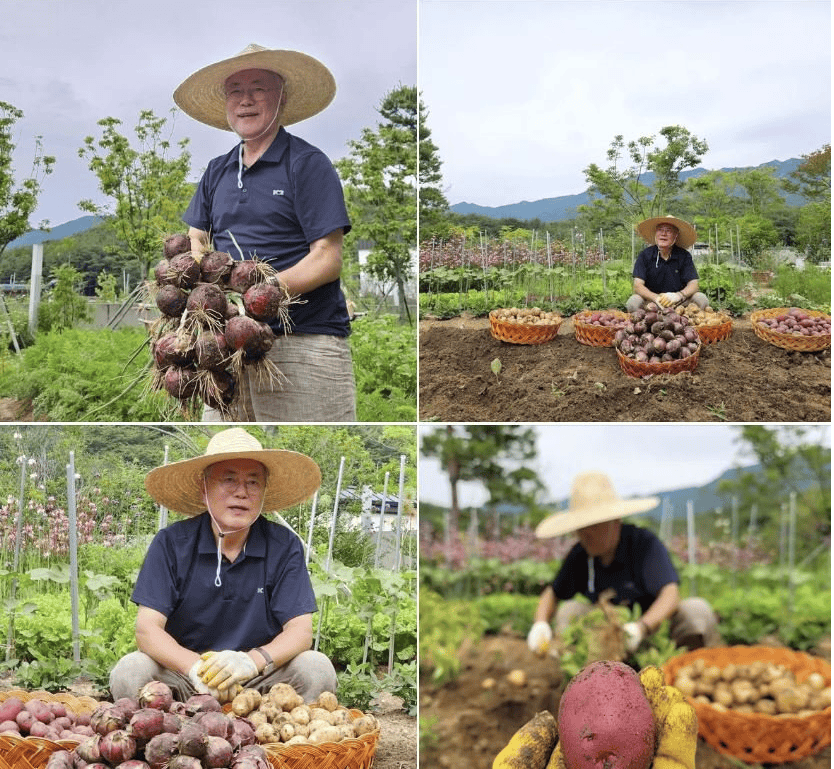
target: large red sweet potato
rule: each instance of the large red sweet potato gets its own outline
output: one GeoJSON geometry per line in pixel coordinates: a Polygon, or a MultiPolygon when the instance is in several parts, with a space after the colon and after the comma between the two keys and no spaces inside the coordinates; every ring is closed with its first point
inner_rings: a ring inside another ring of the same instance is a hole
{"type": "Polygon", "coordinates": [[[656,733],[654,717],[639,678],[631,668],[620,662],[602,661],[589,664],[572,679],[560,701],[558,720],[559,739],[566,766],[570,769],[593,769],[604,766],[608,769],[648,769],[655,753],[656,733]]]}

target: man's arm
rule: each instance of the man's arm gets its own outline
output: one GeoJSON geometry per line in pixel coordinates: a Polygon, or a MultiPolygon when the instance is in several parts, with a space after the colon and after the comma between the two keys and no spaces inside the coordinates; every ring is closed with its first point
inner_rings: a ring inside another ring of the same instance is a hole
{"type": "Polygon", "coordinates": [[[342,264],[343,228],[339,228],[329,234],[310,243],[310,252],[293,266],[279,272],[280,279],[287,287],[291,295],[297,296],[309,292],[322,285],[332,282],[340,277],[342,264]]]}
{"type": "Polygon", "coordinates": [[[640,278],[633,278],[633,292],[642,298],[647,301],[653,301],[657,302],[660,295],[650,290],[646,285],[644,280],[640,278]]]}
{"type": "Polygon", "coordinates": [[[672,582],[666,585],[662,588],[653,602],[642,616],[641,620],[644,624],[648,633],[654,633],[663,621],[672,616],[677,609],[679,604],[679,589],[677,583],[672,582]]]}
{"type": "Polygon", "coordinates": [[[698,279],[692,279],[679,292],[683,300],[690,300],[694,294],[698,292],[699,288],[699,283],[698,279]]]}
{"type": "Polygon", "coordinates": [[[165,629],[167,618],[161,613],[153,609],[139,605],[137,614],[135,634],[138,649],[148,655],[163,667],[187,675],[196,661],[200,659],[199,653],[188,649],[180,645],[165,629]]]}
{"type": "MultiPolygon", "coordinates": [[[[312,614],[303,614],[289,620],[285,623],[281,632],[267,644],[261,646],[270,656],[276,667],[280,667],[290,661],[300,653],[311,648],[313,636],[312,631],[312,614]]],[[[249,650],[248,654],[255,663],[259,673],[266,667],[266,661],[256,650],[249,650]]]]}

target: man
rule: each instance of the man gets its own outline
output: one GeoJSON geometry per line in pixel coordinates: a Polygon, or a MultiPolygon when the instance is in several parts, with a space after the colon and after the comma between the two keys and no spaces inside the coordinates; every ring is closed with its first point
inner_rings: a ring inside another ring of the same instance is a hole
{"type": "Polygon", "coordinates": [[[549,538],[576,531],[580,540],[569,552],[554,580],[541,594],[527,642],[532,651],[537,651],[552,639],[551,621],[555,615],[556,633],[564,632],[571,620],[590,610],[592,606],[571,599],[580,593],[594,603],[605,589],[614,588],[614,603],[641,606],[642,614],[638,621],[624,625],[626,649],[633,653],[646,638],[656,631],[664,620],[670,619],[670,636],[677,645],[692,649],[717,642],[716,617],[707,603],[701,598],[680,599],[678,587],[678,576],[666,549],[651,531],[620,521],[625,516],[650,510],[659,503],[657,497],[623,500],[617,495],[608,477],[602,473],[591,472],[578,475],[573,482],[569,510],[545,518],[536,529],[536,537],[549,538]]]}
{"type": "Polygon", "coordinates": [[[643,307],[646,302],[653,301],[664,307],[693,302],[703,309],[709,305],[708,297],[699,291],[698,274],[688,249],[696,242],[696,231],[689,223],[671,216],[647,218],[636,226],[636,230],[646,242],[652,244],[638,254],[633,270],[633,294],[626,303],[626,310],[630,313],[643,307]]]}
{"type": "Polygon", "coordinates": [[[138,606],[136,625],[137,650],[123,657],[110,673],[110,689],[114,698],[134,696],[150,680],[163,680],[181,701],[196,693],[211,693],[221,702],[229,701],[242,686],[268,691],[274,683],[289,682],[308,703],[322,691],[334,691],[337,683],[334,667],[325,655],[311,650],[312,618],[316,603],[299,538],[289,528],[263,518],[260,512],[283,510],[311,496],[320,484],[320,468],[311,458],[295,452],[263,449],[256,439],[238,427],[216,433],[203,455],[153,469],[146,477],[146,490],[160,504],[189,517],[160,530],[152,540],[131,598],[138,606]]]}
{"type": "MultiPolygon", "coordinates": [[[[252,44],[238,55],[200,69],[184,81],[173,94],[176,104],[197,121],[239,134],[241,141],[231,152],[211,160],[183,217],[188,226],[193,252],[202,252],[213,242],[214,249],[230,253],[236,259],[256,257],[272,265],[291,294],[302,301],[291,306],[289,329],[276,322],[272,326],[277,338],[268,355],[289,383],[277,388],[244,371],[229,421],[353,421],[355,417],[355,387],[349,343],[350,321],[340,282],[343,237],[350,229],[341,183],[331,162],[320,150],[286,131],[285,127],[320,112],[332,101],[336,88],[332,74],[322,63],[300,52],[268,49],[252,44]]],[[[203,421],[221,421],[220,412],[206,408],[203,421]]]]}

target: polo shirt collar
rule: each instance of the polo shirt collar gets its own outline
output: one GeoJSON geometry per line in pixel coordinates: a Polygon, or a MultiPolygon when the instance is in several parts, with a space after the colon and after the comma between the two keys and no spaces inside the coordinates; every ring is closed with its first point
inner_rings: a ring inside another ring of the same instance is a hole
{"type": "MultiPolygon", "coordinates": [[[[262,515],[255,520],[250,528],[249,535],[246,541],[246,556],[265,557],[266,551],[266,543],[264,527],[265,522],[262,515]]],[[[203,554],[217,555],[217,545],[213,535],[211,524],[211,518],[207,512],[200,514],[200,527],[198,535],[198,553],[203,554]]]]}

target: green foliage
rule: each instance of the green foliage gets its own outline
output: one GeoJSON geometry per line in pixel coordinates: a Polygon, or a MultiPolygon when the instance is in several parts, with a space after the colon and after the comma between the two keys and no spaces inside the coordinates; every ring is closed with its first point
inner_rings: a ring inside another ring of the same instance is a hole
{"type": "Polygon", "coordinates": [[[807,264],[802,271],[786,264],[777,268],[775,277],[772,282],[772,288],[781,302],[778,306],[800,306],[809,309],[817,309],[829,311],[831,302],[831,269],[807,264]],[[803,297],[808,301],[800,304],[796,301],[797,297],[803,297]]]}
{"type": "Polygon", "coordinates": [[[531,595],[521,595],[508,592],[480,596],[474,599],[480,616],[484,624],[484,632],[490,634],[496,634],[507,629],[521,636],[525,636],[530,629],[531,619],[534,615],[538,602],[538,597],[531,595]]]}
{"type": "Polygon", "coordinates": [[[430,674],[432,681],[439,683],[454,679],[459,672],[461,663],[458,652],[464,643],[477,641],[484,634],[484,623],[473,601],[447,600],[428,588],[420,588],[420,626],[419,645],[420,651],[419,662],[421,670],[430,674]]]}
{"type": "Polygon", "coordinates": [[[143,393],[145,355],[140,355],[130,364],[126,365],[135,351],[147,342],[147,335],[142,329],[94,330],[73,328],[62,333],[45,333],[38,336],[35,344],[25,350],[0,376],[0,395],[21,399],[30,399],[39,418],[45,417],[51,421],[106,421],[119,422],[158,421],[166,411],[161,395],[143,393]]]}
{"type": "Polygon", "coordinates": [[[32,169],[29,176],[16,184],[12,162],[16,146],[13,141],[14,124],[23,117],[23,112],[7,102],[0,101],[0,254],[8,243],[30,230],[29,217],[36,208],[44,178],[51,173],[56,159],[43,153],[40,135],[35,138],[35,148],[32,169]]]}
{"type": "Polygon", "coordinates": [[[115,276],[107,271],[103,271],[98,275],[95,293],[98,298],[103,301],[112,303],[116,301],[118,297],[117,292],[117,285],[115,276]]]}
{"type": "Polygon", "coordinates": [[[392,315],[365,316],[353,323],[353,331],[350,338],[357,392],[357,421],[368,422],[414,421],[416,417],[417,382],[416,329],[407,323],[401,323],[392,315]]]}
{"type": "Polygon", "coordinates": [[[191,159],[186,149],[189,139],[178,142],[179,156],[169,157],[171,143],[165,136],[168,131],[166,118],[156,117],[152,110],[142,110],[134,130],[137,148],[132,147],[129,139],[118,131],[121,121],[111,117],[98,121],[103,135],[97,140],[91,136],[86,137],[78,155],[88,161],[90,170],[98,177],[100,191],[113,201],[112,208],[84,200],[78,204],[83,210],[105,217],[112,213],[107,223],[126,245],[129,252],[140,261],[145,275],[150,264],[158,258],[160,247],[166,235],[183,229],[181,216],[193,193],[192,183],[188,182],[191,159]]]}
{"type": "Polygon", "coordinates": [[[82,277],[81,273],[70,264],[66,263],[55,268],[53,272],[56,282],[53,290],[47,294],[45,301],[41,303],[39,308],[38,327],[41,332],[59,332],[67,329],[71,329],[82,322],[91,320],[92,312],[87,300],[76,291],[82,277]]]}
{"type": "Polygon", "coordinates": [[[467,597],[484,596],[489,594],[507,592],[517,597],[530,596],[538,596],[543,588],[551,582],[558,568],[558,561],[544,562],[528,559],[519,559],[509,563],[503,563],[497,558],[480,558],[474,557],[467,560],[465,565],[451,570],[442,565],[421,560],[420,571],[421,584],[445,596],[467,597]]]}

